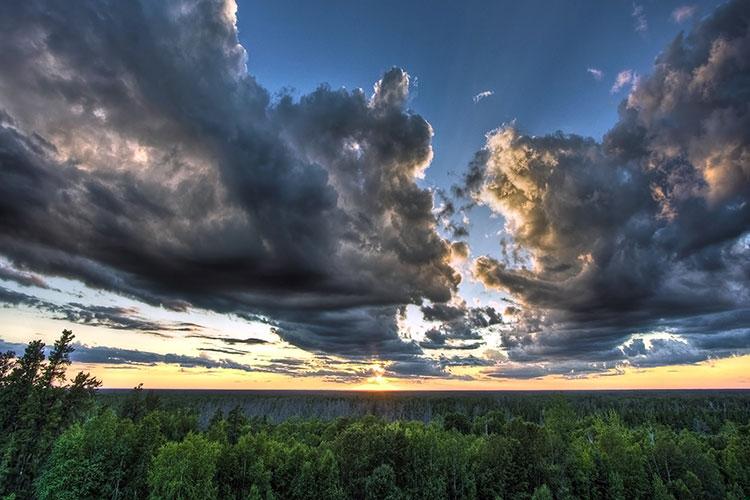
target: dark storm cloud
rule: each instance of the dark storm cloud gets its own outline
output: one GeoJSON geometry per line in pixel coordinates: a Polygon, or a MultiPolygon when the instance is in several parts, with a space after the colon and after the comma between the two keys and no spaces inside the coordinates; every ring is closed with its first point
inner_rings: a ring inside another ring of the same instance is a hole
{"type": "Polygon", "coordinates": [[[657,59],[651,75],[640,78],[620,108],[620,119],[602,141],[559,133],[540,137],[523,136],[511,125],[489,134],[487,144],[471,164],[464,184],[455,191],[504,215],[515,258],[478,257],[473,263],[474,276],[487,286],[510,293],[523,310],[500,337],[510,361],[491,375],[528,378],[550,374],[570,375],[611,369],[621,363],[642,366],[688,363],[750,351],[747,332],[750,291],[750,147],[750,3],[735,0],[720,7],[686,35],[680,34],[657,59]],[[632,340],[632,334],[670,332],[673,339],[632,340]]]}
{"type": "MultiPolygon", "coordinates": [[[[455,339],[467,340],[465,339],[451,334],[454,332],[433,328],[424,333],[426,340],[420,342],[420,346],[426,349],[461,350],[472,350],[480,347],[485,344],[482,342],[472,342],[448,343],[455,339]]],[[[474,333],[467,338],[477,340],[482,338],[478,333],[474,333]]]]}
{"type": "Polygon", "coordinates": [[[431,305],[426,305],[421,308],[424,318],[429,321],[448,321],[462,317],[466,314],[463,308],[446,304],[433,304],[431,305]]]}
{"type": "Polygon", "coordinates": [[[429,329],[425,334],[426,339],[420,343],[421,347],[428,349],[465,350],[475,349],[484,345],[484,335],[489,327],[502,324],[502,317],[492,306],[480,307],[468,307],[464,304],[430,304],[420,308],[426,321],[440,322],[439,326],[429,329]]]}
{"type": "Polygon", "coordinates": [[[38,273],[73,278],[89,285],[176,310],[198,307],[266,319],[284,340],[310,350],[345,354],[366,352],[386,358],[404,353],[419,356],[420,347],[400,339],[395,321],[399,305],[424,301],[445,302],[455,293],[460,277],[450,265],[451,245],[437,234],[431,193],[415,184],[432,157],[430,124],[406,109],[410,77],[398,68],[387,71],[371,95],[322,87],[296,101],[286,95],[273,105],[267,92],[246,72],[246,50],[238,43],[233,3],[214,0],[165,2],[81,2],[71,5],[32,1],[0,6],[0,111],[0,249],[14,266],[38,273]]]}

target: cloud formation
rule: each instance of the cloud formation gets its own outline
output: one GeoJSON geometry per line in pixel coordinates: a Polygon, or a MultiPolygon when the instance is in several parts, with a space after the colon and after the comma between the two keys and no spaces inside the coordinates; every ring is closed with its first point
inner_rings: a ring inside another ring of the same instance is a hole
{"type": "Polygon", "coordinates": [[[618,73],[613,84],[611,88],[611,93],[616,93],[623,89],[627,85],[635,86],[638,80],[638,76],[634,71],[630,69],[626,69],[618,73]]]}
{"type": "Polygon", "coordinates": [[[592,75],[592,76],[595,80],[600,81],[603,77],[604,74],[602,70],[596,68],[590,67],[587,70],[588,73],[592,75]]]}
{"type": "Polygon", "coordinates": [[[202,331],[203,327],[194,323],[175,321],[157,321],[144,318],[136,308],[130,307],[85,305],[80,303],[74,302],[59,304],[40,299],[31,295],[5,288],[0,286],[0,306],[24,306],[36,309],[45,313],[52,318],[82,325],[106,327],[111,329],[136,331],[160,336],[169,337],[171,332],[189,333],[202,331]]]}
{"type": "Polygon", "coordinates": [[[4,265],[0,263],[0,280],[12,281],[26,287],[35,287],[44,289],[48,289],[50,287],[43,278],[32,273],[20,271],[9,266],[4,265]]]}
{"type": "Polygon", "coordinates": [[[5,70],[0,75],[0,249],[13,266],[39,274],[80,280],[92,288],[107,290],[178,311],[196,307],[264,319],[286,341],[309,350],[345,354],[364,351],[385,358],[405,354],[420,357],[420,347],[399,337],[396,318],[403,303],[444,302],[454,296],[460,277],[450,264],[451,245],[437,233],[431,193],[415,184],[432,159],[430,124],[407,109],[410,76],[398,67],[387,71],[369,96],[361,91],[334,90],[324,85],[298,100],[283,96],[275,103],[247,70],[247,51],[238,42],[234,2],[214,0],[172,0],[165,2],[80,2],[73,7],[34,1],[0,7],[0,62],[5,70]]]}
{"type": "Polygon", "coordinates": [[[426,339],[419,344],[426,349],[465,350],[477,349],[485,344],[485,337],[490,332],[491,328],[502,324],[503,320],[500,314],[491,306],[481,307],[468,307],[464,302],[455,304],[436,304],[426,305],[421,308],[424,320],[438,324],[430,329],[425,333],[426,339]]]}
{"type": "Polygon", "coordinates": [[[750,5],[737,0],[724,5],[687,35],[679,35],[657,59],[652,74],[641,79],[620,106],[620,119],[601,141],[562,133],[538,137],[523,136],[512,124],[489,134],[485,148],[476,154],[462,190],[503,216],[517,259],[482,256],[473,261],[473,275],[487,287],[509,293],[520,306],[512,327],[500,335],[509,360],[488,373],[493,376],[526,377],[559,374],[568,376],[610,370],[624,364],[643,366],[691,362],[750,352],[747,324],[750,298],[750,96],[748,92],[750,40],[750,5]],[[660,337],[647,344],[637,338],[641,334],[660,337]]]}
{"type": "Polygon", "coordinates": [[[472,99],[475,104],[484,99],[493,95],[494,95],[494,91],[490,90],[486,90],[479,93],[475,95],[472,99]]]}
{"type": "MultiPolygon", "coordinates": [[[[241,370],[246,372],[255,371],[250,365],[235,362],[230,359],[213,359],[207,356],[190,356],[171,353],[163,354],[145,351],[104,346],[92,346],[76,343],[70,359],[76,363],[133,366],[153,366],[157,364],[175,365],[184,368],[229,369],[241,370]]],[[[23,354],[25,344],[7,342],[0,338],[0,352],[12,351],[17,355],[23,354]]]]}
{"type": "Polygon", "coordinates": [[[693,5],[684,5],[676,8],[672,11],[671,16],[672,21],[678,24],[681,24],[693,17],[697,10],[697,6],[693,5]]]}

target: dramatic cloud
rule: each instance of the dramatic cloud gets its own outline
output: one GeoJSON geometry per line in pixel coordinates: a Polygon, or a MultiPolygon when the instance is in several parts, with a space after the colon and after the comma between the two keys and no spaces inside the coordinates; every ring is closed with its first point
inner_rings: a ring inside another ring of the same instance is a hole
{"type": "Polygon", "coordinates": [[[684,5],[674,9],[671,14],[671,18],[675,23],[679,24],[683,23],[693,17],[697,10],[697,6],[693,5],[684,5]]]}
{"type": "Polygon", "coordinates": [[[440,322],[439,326],[429,329],[425,334],[426,340],[420,343],[421,347],[428,349],[463,350],[470,350],[478,348],[484,345],[484,339],[490,327],[502,324],[502,317],[495,309],[489,306],[485,307],[468,307],[464,304],[453,305],[443,304],[432,304],[421,308],[425,320],[433,322],[440,322]]]}
{"type": "Polygon", "coordinates": [[[592,75],[592,76],[595,80],[600,81],[603,77],[604,74],[602,70],[595,68],[591,67],[587,69],[587,72],[592,75]]]}
{"type": "MultiPolygon", "coordinates": [[[[397,315],[403,304],[448,301],[454,296],[461,276],[451,267],[452,245],[438,235],[431,193],[415,184],[432,160],[431,127],[423,118],[406,110],[410,78],[402,69],[392,68],[375,85],[373,94],[322,87],[296,101],[284,95],[276,103],[246,70],[247,54],[238,41],[233,2],[214,0],[172,0],[165,2],[83,2],[67,5],[35,1],[0,6],[0,173],[0,250],[13,267],[46,276],[60,276],[79,280],[93,288],[107,290],[175,310],[197,307],[262,319],[272,325],[281,338],[309,350],[345,354],[366,352],[386,359],[404,354],[422,359],[420,347],[399,337],[397,315]]],[[[113,311],[96,311],[95,321],[113,311]]]]}
{"type": "Polygon", "coordinates": [[[474,103],[477,103],[482,100],[493,95],[494,95],[494,91],[490,90],[486,90],[481,92],[477,94],[472,98],[474,103]]]}
{"type": "Polygon", "coordinates": [[[750,79],[750,5],[739,0],[724,5],[686,36],[679,35],[657,59],[652,75],[640,79],[620,108],[620,120],[601,141],[561,133],[536,138],[522,135],[514,126],[504,126],[488,136],[486,147],[475,156],[462,191],[503,216],[515,258],[478,257],[473,263],[474,276],[489,288],[503,290],[519,304],[519,311],[511,311],[512,327],[501,332],[501,344],[509,359],[487,373],[496,377],[532,377],[554,374],[570,376],[609,370],[622,365],[643,366],[693,362],[750,352],[748,321],[750,313],[750,163],[750,79]]]}

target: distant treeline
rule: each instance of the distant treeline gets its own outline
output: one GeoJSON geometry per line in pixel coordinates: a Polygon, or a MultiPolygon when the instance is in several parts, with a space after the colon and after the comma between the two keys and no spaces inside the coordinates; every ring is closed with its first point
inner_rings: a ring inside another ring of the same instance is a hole
{"type": "MultiPolygon", "coordinates": [[[[717,432],[726,421],[747,422],[750,418],[750,390],[581,391],[464,391],[448,392],[418,391],[376,392],[354,391],[325,391],[157,390],[152,392],[158,397],[162,408],[171,410],[186,409],[197,412],[200,425],[204,428],[218,409],[227,413],[238,406],[246,417],[261,417],[272,423],[278,423],[294,418],[331,420],[342,417],[357,417],[373,415],[390,422],[401,420],[431,422],[451,413],[460,413],[472,418],[495,411],[503,413],[506,419],[517,417],[530,422],[543,424],[545,411],[553,401],[564,400],[578,418],[607,411],[615,411],[627,426],[645,423],[663,424],[676,429],[717,432]]],[[[100,390],[96,400],[105,405],[118,406],[128,394],[128,390],[100,390]]]]}
{"type": "Polygon", "coordinates": [[[66,331],[45,359],[43,344],[33,341],[20,359],[7,352],[0,360],[0,498],[81,499],[404,499],[467,499],[638,498],[677,499],[718,498],[741,499],[750,497],[750,435],[748,395],[743,392],[670,394],[580,394],[416,395],[257,395],[231,394],[240,404],[225,412],[221,403],[204,425],[191,404],[213,398],[206,393],[146,392],[139,387],[127,393],[94,394],[99,382],[83,373],[65,384],[65,369],[69,364],[72,334],[66,331]],[[429,406],[430,421],[386,420],[376,415],[329,419],[294,417],[281,422],[247,414],[248,399],[269,397],[292,401],[397,401],[401,404],[429,406]]]}

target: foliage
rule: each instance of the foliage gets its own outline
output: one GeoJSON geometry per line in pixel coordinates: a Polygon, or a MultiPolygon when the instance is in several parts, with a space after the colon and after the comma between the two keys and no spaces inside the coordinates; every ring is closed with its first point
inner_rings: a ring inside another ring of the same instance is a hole
{"type": "Polygon", "coordinates": [[[150,499],[210,499],[217,498],[218,489],[215,480],[218,458],[221,451],[221,444],[209,441],[202,435],[190,433],[181,442],[168,442],[160,448],[148,473],[148,483],[151,490],[150,499]]]}
{"type": "Polygon", "coordinates": [[[135,423],[131,419],[119,418],[110,409],[105,409],[82,424],[77,423],[62,434],[55,444],[46,468],[37,482],[37,494],[40,499],[118,498],[123,499],[139,499],[148,495],[146,480],[150,459],[159,447],[163,439],[158,423],[154,418],[147,418],[135,423]]]}
{"type": "Polygon", "coordinates": [[[85,373],[80,373],[70,381],[65,380],[66,371],[70,364],[70,354],[74,351],[72,331],[64,330],[45,357],[45,344],[39,340],[30,342],[22,356],[18,358],[11,351],[0,356],[0,455],[0,495],[14,495],[18,498],[27,498],[31,496],[34,481],[58,436],[70,425],[87,412],[93,399],[93,393],[100,384],[98,380],[85,373]]]}

